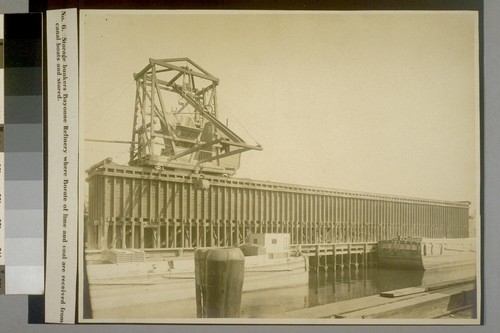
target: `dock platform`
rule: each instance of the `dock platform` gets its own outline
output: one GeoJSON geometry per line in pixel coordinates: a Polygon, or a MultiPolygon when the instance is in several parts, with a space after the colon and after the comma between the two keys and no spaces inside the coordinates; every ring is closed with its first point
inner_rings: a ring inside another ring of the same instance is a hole
{"type": "Polygon", "coordinates": [[[327,304],[273,315],[272,318],[296,318],[319,319],[329,318],[346,319],[383,319],[387,318],[396,319],[424,319],[445,317],[454,312],[470,308],[474,309],[476,302],[476,281],[467,281],[459,281],[445,285],[416,288],[409,288],[387,292],[376,295],[327,304]]]}

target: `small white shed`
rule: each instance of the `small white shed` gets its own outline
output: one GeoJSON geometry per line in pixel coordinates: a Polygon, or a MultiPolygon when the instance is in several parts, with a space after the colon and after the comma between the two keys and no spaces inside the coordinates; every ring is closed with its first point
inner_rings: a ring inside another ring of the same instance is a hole
{"type": "Polygon", "coordinates": [[[251,244],[261,246],[265,248],[269,258],[286,258],[290,256],[290,235],[287,233],[253,233],[248,236],[248,243],[251,244]]]}

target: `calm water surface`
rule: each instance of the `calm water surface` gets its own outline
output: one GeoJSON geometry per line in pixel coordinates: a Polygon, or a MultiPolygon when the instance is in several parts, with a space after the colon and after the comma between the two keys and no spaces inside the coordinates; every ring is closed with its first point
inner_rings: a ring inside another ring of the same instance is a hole
{"type": "MultiPolygon", "coordinates": [[[[471,278],[475,276],[475,267],[464,266],[451,269],[427,271],[420,271],[374,268],[364,268],[339,271],[309,271],[309,283],[301,286],[249,292],[243,294],[242,301],[241,318],[262,318],[278,314],[283,312],[373,295],[385,291],[410,287],[434,285],[452,280],[471,278]]],[[[196,318],[196,305],[194,299],[172,302],[159,303],[130,307],[126,306],[116,309],[94,313],[94,318],[196,318]]]]}
{"type": "Polygon", "coordinates": [[[421,271],[373,268],[354,270],[320,272],[310,271],[308,285],[300,287],[286,288],[245,293],[242,300],[242,317],[264,317],[279,313],[357,298],[373,295],[386,291],[410,287],[433,285],[453,280],[469,278],[475,276],[475,266],[466,266],[457,268],[428,271],[421,271]]]}

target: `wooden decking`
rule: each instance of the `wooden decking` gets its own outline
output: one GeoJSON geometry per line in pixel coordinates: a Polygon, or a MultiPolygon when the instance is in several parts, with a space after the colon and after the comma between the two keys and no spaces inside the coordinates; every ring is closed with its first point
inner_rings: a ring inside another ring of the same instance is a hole
{"type": "Polygon", "coordinates": [[[348,319],[382,319],[386,318],[397,319],[421,319],[440,318],[456,311],[460,311],[467,308],[473,308],[476,304],[476,285],[474,280],[452,282],[445,286],[418,288],[412,288],[412,291],[397,290],[384,293],[386,296],[376,295],[354,299],[297,310],[273,315],[272,318],[296,318],[319,319],[327,318],[348,319]]]}

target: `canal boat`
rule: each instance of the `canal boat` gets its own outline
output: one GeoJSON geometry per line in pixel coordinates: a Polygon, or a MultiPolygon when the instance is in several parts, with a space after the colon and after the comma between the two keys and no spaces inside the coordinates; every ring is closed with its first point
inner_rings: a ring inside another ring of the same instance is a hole
{"type": "MultiPolygon", "coordinates": [[[[111,249],[101,253],[101,261],[94,260],[86,265],[87,282],[89,289],[89,300],[93,318],[103,317],[112,314],[118,318],[123,314],[130,313],[130,309],[138,307],[152,307],[171,302],[184,302],[195,299],[195,261],[192,255],[169,257],[152,256],[133,249],[111,249]]],[[[292,256],[289,250],[289,234],[252,234],[248,239],[252,242],[243,247],[247,252],[249,245],[258,246],[268,242],[273,246],[259,248],[258,250],[245,256],[245,268],[243,288],[243,293],[254,291],[308,285],[308,262],[305,256],[292,256]]]]}
{"type": "Polygon", "coordinates": [[[474,265],[476,261],[476,238],[455,238],[457,239],[440,238],[410,237],[410,238],[386,240],[378,242],[377,250],[379,263],[382,266],[400,268],[427,270],[452,267],[467,265],[474,265]]]}

